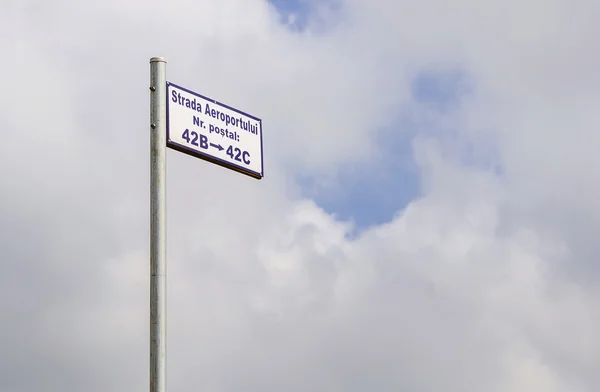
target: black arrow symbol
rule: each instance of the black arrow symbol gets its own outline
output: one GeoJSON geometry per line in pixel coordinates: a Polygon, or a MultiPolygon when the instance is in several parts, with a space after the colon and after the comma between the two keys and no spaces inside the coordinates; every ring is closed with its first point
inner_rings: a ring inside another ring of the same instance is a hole
{"type": "Polygon", "coordinates": [[[220,144],[216,144],[210,143],[210,146],[216,148],[220,151],[222,151],[224,149],[220,144]]]}

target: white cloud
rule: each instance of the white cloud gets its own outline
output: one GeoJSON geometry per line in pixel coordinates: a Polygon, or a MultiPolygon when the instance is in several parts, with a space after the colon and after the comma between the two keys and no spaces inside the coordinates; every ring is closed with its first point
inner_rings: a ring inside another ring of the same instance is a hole
{"type": "Polygon", "coordinates": [[[172,151],[168,153],[169,269],[169,389],[328,391],[397,390],[442,391],[594,391],[600,350],[596,258],[600,189],[593,183],[600,166],[595,153],[597,116],[593,106],[600,96],[594,19],[599,9],[596,2],[442,2],[343,1],[327,28],[295,33],[279,23],[274,8],[263,1],[180,2],[12,2],[1,5],[4,92],[0,99],[0,124],[4,130],[0,161],[4,168],[0,214],[0,254],[4,267],[0,279],[0,307],[6,332],[0,339],[0,386],[3,391],[147,390],[148,355],[148,58],[156,55],[167,56],[170,80],[263,117],[265,128],[265,180],[255,181],[172,151]],[[301,197],[297,174],[335,181],[338,168],[377,159],[379,132],[397,112],[420,120],[412,148],[423,186],[422,193],[387,223],[349,237],[352,228],[301,197]],[[422,69],[461,70],[474,88],[451,114],[437,115],[412,103],[408,83],[422,69]],[[470,166],[461,158],[470,148],[501,168],[499,175],[483,166],[470,166]]]}

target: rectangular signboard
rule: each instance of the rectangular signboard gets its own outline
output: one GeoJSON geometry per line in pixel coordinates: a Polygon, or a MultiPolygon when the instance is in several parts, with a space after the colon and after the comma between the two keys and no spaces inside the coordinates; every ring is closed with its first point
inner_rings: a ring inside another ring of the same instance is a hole
{"type": "Polygon", "coordinates": [[[171,83],[167,81],[167,146],[171,148],[234,170],[258,179],[263,178],[262,133],[262,121],[258,118],[171,83]]]}

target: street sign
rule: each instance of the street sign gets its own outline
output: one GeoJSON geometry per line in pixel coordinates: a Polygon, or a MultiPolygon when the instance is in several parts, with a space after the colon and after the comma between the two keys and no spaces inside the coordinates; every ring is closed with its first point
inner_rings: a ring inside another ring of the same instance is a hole
{"type": "Polygon", "coordinates": [[[167,82],[167,146],[178,151],[191,155],[259,179],[263,178],[262,133],[262,121],[258,118],[169,82],[167,82]]]}

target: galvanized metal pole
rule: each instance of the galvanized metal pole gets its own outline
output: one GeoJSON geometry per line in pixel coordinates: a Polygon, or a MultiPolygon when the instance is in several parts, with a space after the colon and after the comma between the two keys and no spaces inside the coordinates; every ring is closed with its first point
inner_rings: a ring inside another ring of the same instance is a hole
{"type": "Polygon", "coordinates": [[[150,202],[151,213],[150,226],[150,368],[150,392],[166,392],[166,97],[166,59],[159,57],[152,57],[150,61],[150,126],[151,130],[150,139],[150,202]]]}

